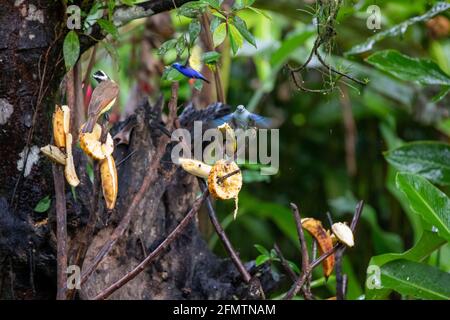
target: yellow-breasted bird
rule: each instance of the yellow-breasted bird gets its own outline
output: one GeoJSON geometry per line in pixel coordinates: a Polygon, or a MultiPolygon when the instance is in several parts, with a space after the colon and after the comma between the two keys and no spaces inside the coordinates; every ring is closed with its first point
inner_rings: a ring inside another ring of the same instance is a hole
{"type": "Polygon", "coordinates": [[[93,78],[98,82],[98,86],[94,90],[92,94],[90,102],[88,108],[88,119],[85,126],[83,128],[83,133],[92,132],[97,121],[100,116],[111,109],[115,102],[119,94],[119,86],[112,80],[108,77],[106,73],[101,70],[99,70],[94,73],[93,78]]]}

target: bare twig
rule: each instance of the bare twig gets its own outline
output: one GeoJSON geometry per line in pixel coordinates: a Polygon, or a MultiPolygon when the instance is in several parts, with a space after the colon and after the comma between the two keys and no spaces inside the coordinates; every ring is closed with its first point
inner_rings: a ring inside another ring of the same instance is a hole
{"type": "MultiPolygon", "coordinates": [[[[219,221],[216,214],[214,209],[210,198],[208,197],[206,200],[206,206],[210,220],[219,238],[222,242],[233,263],[234,263],[239,272],[246,283],[249,283],[251,279],[251,276],[246,269],[244,265],[235,251],[219,221]]],[[[204,192],[208,189],[204,180],[200,178],[198,178],[199,185],[202,192],[204,192]]]]}
{"type": "Polygon", "coordinates": [[[157,257],[177,238],[197,214],[201,206],[208,196],[210,190],[206,189],[201,196],[194,203],[191,209],[183,219],[178,225],[157,248],[150,253],[140,264],[106,289],[99,293],[94,299],[97,300],[102,300],[107,298],[113,293],[134,278],[141,272],[157,257]]]}
{"type": "Polygon", "coordinates": [[[280,262],[282,266],[292,281],[295,282],[297,279],[297,277],[295,273],[289,265],[288,261],[285,258],[281,250],[277,244],[275,244],[274,247],[275,251],[280,259],[280,262]]]}
{"type": "MultiPolygon", "coordinates": [[[[309,256],[303,229],[301,221],[301,217],[297,205],[291,202],[290,206],[293,213],[296,224],[297,231],[299,238],[301,250],[302,263],[302,272],[304,272],[303,270],[307,270],[309,263],[309,256]]],[[[312,296],[311,292],[307,289],[302,291],[304,292],[305,299],[311,300],[312,296]]],[[[310,277],[306,277],[306,281],[308,284],[309,278],[310,277]]],[[[308,285],[307,288],[309,287],[308,285]]]]}
{"type": "Polygon", "coordinates": [[[57,300],[66,300],[67,270],[67,233],[66,224],[67,226],[66,215],[65,181],[63,167],[53,163],[53,173],[55,193],[56,203],[56,221],[57,255],[57,300]]]}

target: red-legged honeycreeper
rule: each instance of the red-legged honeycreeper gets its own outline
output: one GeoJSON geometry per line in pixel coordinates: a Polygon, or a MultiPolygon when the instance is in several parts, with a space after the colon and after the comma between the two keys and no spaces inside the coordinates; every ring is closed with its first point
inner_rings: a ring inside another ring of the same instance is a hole
{"type": "Polygon", "coordinates": [[[200,79],[206,82],[206,83],[210,83],[201,73],[188,66],[183,65],[177,62],[172,64],[172,67],[188,78],[195,79],[200,79]]]}

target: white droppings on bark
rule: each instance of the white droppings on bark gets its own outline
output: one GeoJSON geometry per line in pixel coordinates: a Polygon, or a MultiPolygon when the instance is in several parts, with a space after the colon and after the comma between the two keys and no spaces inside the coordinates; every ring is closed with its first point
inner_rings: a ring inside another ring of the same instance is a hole
{"type": "Polygon", "coordinates": [[[43,24],[44,22],[44,14],[42,10],[36,8],[38,7],[34,6],[36,5],[30,4],[28,10],[28,14],[26,18],[24,19],[31,21],[38,21],[43,24]]]}
{"type": "Polygon", "coordinates": [[[0,125],[2,125],[6,124],[8,120],[11,116],[14,110],[14,107],[5,99],[0,99],[0,125]]]}
{"type": "Polygon", "coordinates": [[[29,39],[32,40],[36,37],[34,34],[29,34],[29,39]]]}
{"type": "Polygon", "coordinates": [[[24,177],[27,177],[30,173],[33,166],[34,165],[39,161],[39,156],[40,148],[36,146],[32,146],[29,152],[27,147],[24,148],[20,154],[19,153],[20,158],[17,163],[17,168],[19,171],[23,171],[25,160],[26,162],[24,173],[24,177]],[[25,159],[27,156],[27,152],[28,153],[28,157],[29,158],[25,159]]]}

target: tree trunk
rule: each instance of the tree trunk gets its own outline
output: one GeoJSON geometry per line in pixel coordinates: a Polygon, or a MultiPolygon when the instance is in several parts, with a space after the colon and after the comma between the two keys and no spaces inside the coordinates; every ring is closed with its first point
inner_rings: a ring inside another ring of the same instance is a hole
{"type": "Polygon", "coordinates": [[[17,0],[6,0],[1,3],[0,16],[0,142],[1,149],[0,169],[0,298],[41,298],[54,296],[55,266],[54,248],[45,230],[47,226],[37,227],[33,226],[45,218],[47,214],[37,213],[33,209],[41,198],[54,193],[51,176],[51,165],[40,156],[38,148],[50,143],[50,107],[54,102],[56,90],[64,70],[61,52],[63,26],[61,17],[65,14],[61,1],[17,0]]]}
{"type": "MultiPolygon", "coordinates": [[[[63,77],[62,43],[67,30],[62,20],[64,9],[61,1],[29,0],[9,0],[2,2],[0,13],[0,139],[1,146],[0,169],[0,299],[54,299],[56,295],[56,245],[55,200],[50,162],[39,154],[39,148],[51,142],[51,117],[55,102],[59,102],[58,85],[63,77]],[[47,195],[52,200],[49,210],[40,213],[33,210],[38,202],[47,195]]],[[[112,298],[129,299],[214,299],[238,297],[249,298],[248,289],[231,262],[217,258],[210,252],[200,234],[196,222],[190,224],[178,239],[140,275],[113,294],[112,298]]],[[[196,180],[170,163],[170,146],[159,166],[156,179],[134,213],[129,228],[79,291],[78,297],[89,300],[136,265],[167,236],[190,209],[197,190],[196,180]]],[[[149,128],[150,113],[160,115],[161,105],[154,108],[144,104],[133,117],[137,125],[132,132],[130,144],[117,146],[114,154],[117,161],[134,150],[135,154],[119,167],[119,194],[117,208],[109,216],[103,209],[103,199],[100,199],[99,216],[93,226],[95,233],[91,241],[80,237],[88,222],[93,194],[93,187],[87,175],[86,157],[78,148],[74,148],[75,165],[82,184],[73,191],[66,184],[67,216],[69,239],[69,264],[74,262],[76,250],[82,241],[87,241],[87,253],[83,268],[90,262],[122,217],[135,193],[139,188],[156,149],[160,132],[149,128]]],[[[191,107],[180,120],[183,126],[191,126],[193,120],[216,116],[222,111],[214,107],[198,112],[191,107]]]]}

